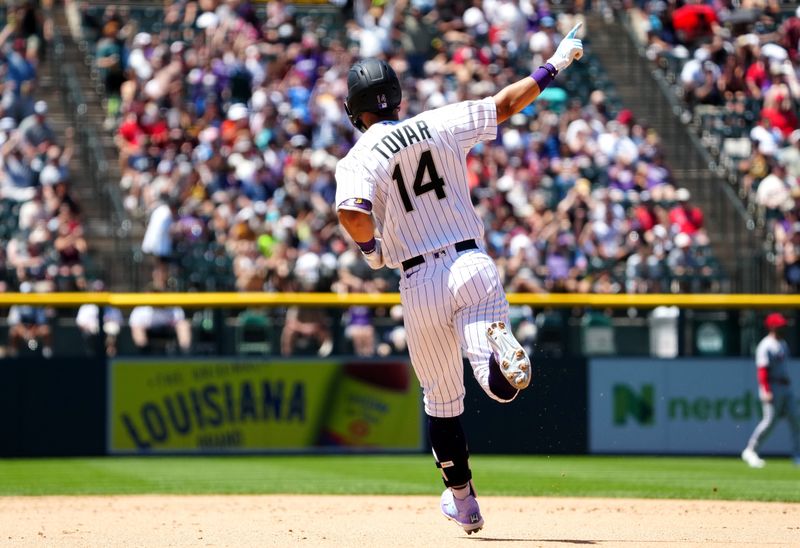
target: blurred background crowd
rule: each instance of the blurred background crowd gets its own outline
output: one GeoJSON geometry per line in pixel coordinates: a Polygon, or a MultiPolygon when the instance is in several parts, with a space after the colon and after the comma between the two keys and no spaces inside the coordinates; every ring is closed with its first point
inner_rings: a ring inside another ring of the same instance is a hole
{"type": "MultiPolygon", "coordinates": [[[[342,108],[348,67],[359,57],[385,56],[400,76],[405,90],[402,117],[462,100],[484,97],[528,73],[548,57],[575,16],[555,13],[548,2],[403,1],[395,2],[354,2],[352,15],[339,30],[298,21],[281,1],[269,3],[261,16],[248,1],[170,1],[163,20],[149,26],[110,6],[101,12],[83,4],[83,28],[95,45],[95,61],[109,96],[107,127],[116,132],[127,211],[148,223],[142,250],[155,257],[155,285],[206,289],[210,278],[190,281],[195,255],[230,263],[230,276],[213,279],[216,288],[275,291],[299,290],[370,291],[393,290],[393,273],[377,281],[366,281],[355,253],[337,228],[333,207],[335,165],[357,138],[342,108]]],[[[708,250],[702,215],[663,162],[658,136],[588,83],[574,94],[557,85],[502,129],[496,141],[476,147],[469,157],[470,184],[477,209],[486,222],[486,241],[510,291],[630,292],[708,290],[719,271],[708,250]]]]}
{"type": "Polygon", "coordinates": [[[800,6],[787,11],[784,4],[776,0],[745,2],[730,1],[682,4],[660,1],[638,2],[630,12],[630,19],[650,58],[658,61],[673,81],[677,92],[689,106],[708,146],[718,154],[722,162],[738,180],[739,192],[768,232],[768,245],[773,261],[783,276],[787,289],[796,290],[800,285],[800,178],[800,134],[797,114],[800,103],[800,6]]]}
{"type": "MultiPolygon", "coordinates": [[[[72,195],[70,166],[73,155],[73,130],[68,127],[53,127],[48,118],[49,104],[39,97],[40,63],[45,56],[50,30],[36,2],[10,2],[6,8],[6,24],[0,31],[0,291],[40,292],[85,290],[87,286],[85,266],[88,258],[88,245],[84,235],[80,206],[72,195]]],[[[8,353],[15,356],[25,345],[33,350],[40,349],[45,357],[52,356],[52,341],[49,323],[53,311],[31,306],[12,306],[8,315],[8,353]]]]}
{"type": "Polygon", "coordinates": [[[0,84],[3,93],[0,99],[0,262],[0,291],[18,290],[24,284],[24,289],[33,291],[80,290],[85,288],[84,261],[87,255],[87,243],[84,237],[79,206],[70,193],[70,162],[73,155],[72,128],[62,128],[60,139],[48,119],[48,103],[37,98],[39,62],[45,51],[43,44],[47,31],[39,12],[32,4],[22,4],[9,15],[7,25],[0,32],[0,84]]]}
{"type": "MultiPolygon", "coordinates": [[[[404,95],[401,116],[487,95],[526,75],[550,56],[565,30],[583,17],[581,4],[570,10],[547,0],[358,0],[338,3],[329,19],[307,17],[282,0],[256,4],[246,0],[169,0],[153,11],[132,10],[130,6],[63,0],[77,17],[77,28],[104,96],[103,130],[114,137],[125,212],[141,230],[140,248],[151,264],[150,290],[179,290],[386,292],[397,290],[397,272],[386,271],[374,276],[339,229],[334,211],[335,165],[359,137],[343,110],[348,66],[363,56],[387,58],[402,80],[404,95]]],[[[496,261],[508,291],[610,293],[716,291],[725,274],[712,254],[702,212],[666,162],[659,137],[642,117],[620,106],[612,83],[591,56],[591,39],[585,60],[558,77],[539,99],[500,128],[497,140],[476,146],[467,160],[473,201],[485,223],[487,248],[496,261]]],[[[80,208],[70,196],[71,130],[48,127],[47,104],[36,100],[36,68],[48,30],[37,0],[20,1],[3,34],[3,97],[0,124],[3,211],[5,282],[12,289],[29,280],[34,290],[99,288],[84,274],[88,245],[81,233],[80,208]]],[[[707,31],[690,33],[674,25],[673,16],[693,3],[638,2],[628,7],[652,56],[726,67],[743,66],[737,55],[758,50],[749,34],[724,37],[710,20],[707,31]]],[[[789,158],[800,134],[780,107],[800,86],[787,74],[798,53],[787,46],[779,85],[771,64],[755,86],[735,87],[734,78],[715,78],[714,93],[696,73],[687,81],[685,97],[694,104],[744,105],[747,99],[763,100],[767,114],[751,121],[774,141],[773,157],[789,158]],[[783,87],[788,91],[776,102],[767,102],[783,87]]],[[[342,319],[352,344],[368,354],[383,344],[383,352],[402,349],[401,310],[353,308],[342,319]],[[376,336],[374,314],[391,328],[376,336]]],[[[775,246],[791,247],[795,224],[788,209],[793,165],[771,160],[765,153],[739,165],[751,176],[748,189],[764,195],[769,175],[786,181],[786,199],[780,202],[775,246]]],[[[289,355],[298,339],[310,339],[321,355],[331,352],[333,326],[318,314],[292,309],[281,312],[280,351],[289,355]]],[[[773,29],[776,44],[796,30],[788,22],[773,29]]],[[[725,2],[717,3],[700,11],[722,17],[725,2]]],[[[514,310],[521,323],[534,321],[531,309],[514,310]]],[[[187,321],[175,312],[169,325],[187,321]]]]}

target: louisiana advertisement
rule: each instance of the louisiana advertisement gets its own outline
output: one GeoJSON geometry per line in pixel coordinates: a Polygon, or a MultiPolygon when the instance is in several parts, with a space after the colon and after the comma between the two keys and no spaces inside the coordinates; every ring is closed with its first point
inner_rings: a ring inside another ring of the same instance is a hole
{"type": "Polygon", "coordinates": [[[293,451],[342,449],[351,450],[419,450],[422,446],[421,398],[419,386],[407,362],[314,360],[300,361],[184,360],[149,360],[119,359],[110,362],[108,401],[108,452],[114,454],[293,451]]]}
{"type": "MultiPolygon", "coordinates": [[[[687,359],[668,360],[648,359],[595,359],[589,361],[589,451],[595,453],[614,453],[737,454],[741,452],[761,416],[755,365],[751,359],[687,359]]],[[[785,455],[791,452],[791,440],[788,425],[781,419],[759,453],[785,455]]],[[[800,362],[789,363],[796,400],[800,387],[800,362]]]]}

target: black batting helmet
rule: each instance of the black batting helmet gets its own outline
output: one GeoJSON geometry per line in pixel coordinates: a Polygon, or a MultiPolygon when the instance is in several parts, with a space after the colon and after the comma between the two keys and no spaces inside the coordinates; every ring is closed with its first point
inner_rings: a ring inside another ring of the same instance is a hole
{"type": "Polygon", "coordinates": [[[348,75],[348,95],[345,102],[345,108],[351,122],[356,128],[362,131],[366,129],[359,117],[362,113],[369,112],[387,115],[393,113],[400,104],[402,97],[402,93],[399,80],[395,72],[385,61],[374,59],[365,59],[354,64],[350,69],[348,75]]]}

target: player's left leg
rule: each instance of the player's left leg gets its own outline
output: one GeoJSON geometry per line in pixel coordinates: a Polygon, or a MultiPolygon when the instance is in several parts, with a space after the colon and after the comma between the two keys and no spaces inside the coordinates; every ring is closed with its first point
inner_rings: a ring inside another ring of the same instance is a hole
{"type": "Polygon", "coordinates": [[[442,260],[428,260],[417,270],[407,273],[399,284],[404,311],[404,320],[412,365],[423,390],[424,409],[428,419],[430,441],[436,463],[440,469],[446,487],[441,498],[441,510],[447,518],[454,521],[468,533],[476,532],[484,525],[472,486],[466,437],[461,426],[460,417],[464,410],[464,397],[463,364],[459,339],[455,331],[453,321],[454,302],[447,286],[447,271],[442,260]]]}
{"type": "Polygon", "coordinates": [[[495,400],[505,403],[513,400],[520,390],[528,386],[531,375],[531,364],[527,354],[510,331],[508,304],[496,267],[490,257],[482,253],[475,252],[459,258],[453,266],[454,278],[460,281],[456,288],[456,295],[462,306],[457,311],[454,319],[463,350],[470,362],[475,377],[486,393],[495,400]]]}
{"type": "Polygon", "coordinates": [[[468,460],[469,455],[466,439],[459,417],[433,417],[429,415],[428,420],[430,441],[437,467],[441,469],[442,476],[446,487],[441,496],[440,505],[441,511],[447,518],[461,526],[468,535],[478,531],[483,527],[484,521],[481,513],[472,481],[472,475],[468,460]]]}
{"type": "Polygon", "coordinates": [[[767,438],[774,427],[776,420],[776,402],[774,400],[769,402],[762,401],[762,418],[752,433],[747,445],[741,455],[742,459],[750,466],[754,468],[760,468],[764,467],[765,463],[758,454],[758,450],[763,441],[767,438]]]}

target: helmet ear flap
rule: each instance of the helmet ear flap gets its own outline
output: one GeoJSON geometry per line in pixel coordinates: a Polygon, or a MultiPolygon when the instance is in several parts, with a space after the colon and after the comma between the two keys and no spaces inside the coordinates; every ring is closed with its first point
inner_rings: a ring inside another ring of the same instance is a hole
{"type": "Polygon", "coordinates": [[[345,100],[344,105],[345,110],[352,125],[358,129],[359,131],[364,132],[366,129],[363,123],[358,116],[353,114],[349,107],[348,103],[345,100]]]}

